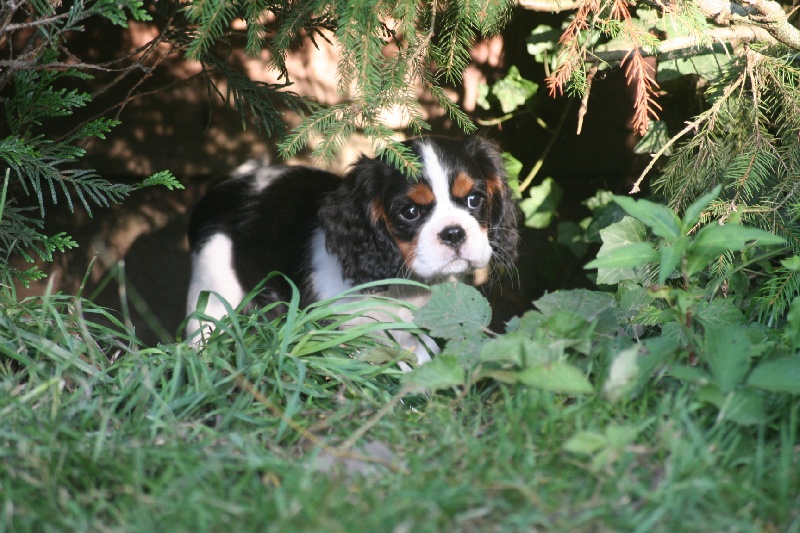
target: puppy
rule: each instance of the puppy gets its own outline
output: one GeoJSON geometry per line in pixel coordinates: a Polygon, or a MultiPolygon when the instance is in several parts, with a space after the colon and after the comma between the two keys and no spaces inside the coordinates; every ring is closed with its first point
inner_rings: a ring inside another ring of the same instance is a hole
{"type": "MultiPolygon", "coordinates": [[[[298,166],[273,167],[246,166],[237,174],[211,188],[197,206],[189,223],[192,269],[187,304],[187,315],[194,312],[201,291],[213,291],[234,306],[272,271],[282,272],[301,290],[301,306],[329,298],[357,285],[389,278],[406,278],[430,284],[446,280],[470,278],[476,272],[485,273],[491,263],[510,267],[516,256],[518,211],[509,188],[500,152],[493,143],[475,136],[457,140],[429,137],[409,140],[403,143],[418,156],[423,170],[414,178],[407,177],[384,159],[362,156],[343,179],[323,170],[298,166]]],[[[271,277],[256,299],[256,306],[290,300],[291,288],[281,276],[271,277]]],[[[429,292],[391,284],[388,294],[421,305],[429,298],[429,292]]],[[[217,319],[226,313],[216,295],[211,295],[204,313],[217,319]]],[[[187,324],[187,337],[198,335],[202,324],[194,317],[187,324]]],[[[411,346],[421,364],[430,358],[424,345],[411,346]]]]}

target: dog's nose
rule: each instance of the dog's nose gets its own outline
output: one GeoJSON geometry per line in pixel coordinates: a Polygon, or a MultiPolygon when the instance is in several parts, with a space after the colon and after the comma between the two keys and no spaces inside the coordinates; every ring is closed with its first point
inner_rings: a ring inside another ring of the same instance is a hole
{"type": "Polygon", "coordinates": [[[451,247],[456,248],[462,244],[466,237],[466,232],[461,226],[448,226],[440,232],[438,236],[441,242],[446,245],[451,247]]]}

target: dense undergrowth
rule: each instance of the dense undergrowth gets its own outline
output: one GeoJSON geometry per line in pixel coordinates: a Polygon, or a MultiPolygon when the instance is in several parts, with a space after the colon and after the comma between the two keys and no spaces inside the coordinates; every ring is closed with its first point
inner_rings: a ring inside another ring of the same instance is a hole
{"type": "MultiPolygon", "coordinates": [[[[433,362],[403,374],[396,361],[409,355],[374,337],[384,323],[339,329],[340,321],[366,309],[364,301],[328,301],[304,310],[291,303],[287,314],[269,322],[264,311],[224,319],[200,348],[181,342],[146,348],[111,313],[77,297],[54,295],[18,302],[4,293],[0,323],[2,366],[0,421],[2,449],[0,524],[9,531],[108,530],[120,531],[249,529],[342,531],[393,530],[433,531],[624,530],[647,531],[794,531],[800,528],[798,458],[800,303],[780,330],[748,322],[731,298],[709,298],[700,278],[687,275],[690,285],[674,289],[643,288],[630,275],[613,290],[555,292],[536,301],[535,309],[509,323],[506,335],[488,332],[489,305],[471,286],[436,285],[431,303],[416,314],[416,321],[444,340],[444,351],[433,362]]],[[[655,258],[634,254],[644,240],[599,256],[600,269],[627,268],[632,274],[655,258]]],[[[730,248],[754,248],[753,238],[772,236],[744,228],[730,248]]],[[[701,234],[685,243],[689,254],[702,255],[701,234]]],[[[625,217],[617,225],[637,222],[625,217]]],[[[394,326],[414,330],[413,323],[394,326]]]]}

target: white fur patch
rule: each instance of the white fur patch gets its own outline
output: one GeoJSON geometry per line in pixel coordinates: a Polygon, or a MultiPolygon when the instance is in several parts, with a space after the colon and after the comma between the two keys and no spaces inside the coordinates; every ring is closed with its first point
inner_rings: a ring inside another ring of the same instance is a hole
{"type": "MultiPolygon", "coordinates": [[[[218,320],[227,314],[220,298],[228,302],[232,307],[236,307],[242,300],[245,293],[235,274],[233,266],[232,249],[233,244],[229,236],[218,232],[205,242],[201,248],[192,254],[192,272],[187,299],[187,315],[195,312],[200,293],[205,290],[215,293],[210,295],[204,313],[218,320]]],[[[193,318],[188,322],[186,329],[187,338],[191,339],[200,334],[200,327],[213,329],[212,325],[193,318]]]]}
{"type": "Polygon", "coordinates": [[[318,227],[313,234],[311,242],[311,284],[319,300],[323,300],[331,298],[351,288],[353,286],[344,279],[339,261],[326,250],[325,237],[323,231],[318,227]]]}

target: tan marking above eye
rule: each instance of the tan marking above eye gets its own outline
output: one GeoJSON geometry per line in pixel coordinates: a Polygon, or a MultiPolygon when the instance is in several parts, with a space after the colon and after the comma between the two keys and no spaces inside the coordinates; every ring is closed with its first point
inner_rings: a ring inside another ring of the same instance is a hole
{"type": "Polygon", "coordinates": [[[435,200],[435,195],[429,186],[421,183],[417,183],[412,186],[406,196],[413,202],[418,205],[431,205],[435,200]]]}
{"type": "Polygon", "coordinates": [[[467,174],[462,172],[456,176],[451,187],[451,193],[454,198],[463,198],[472,192],[475,186],[475,180],[467,174]]]}

